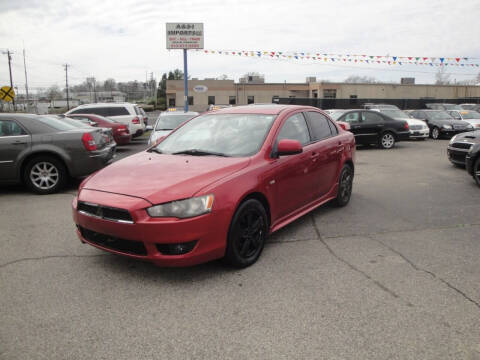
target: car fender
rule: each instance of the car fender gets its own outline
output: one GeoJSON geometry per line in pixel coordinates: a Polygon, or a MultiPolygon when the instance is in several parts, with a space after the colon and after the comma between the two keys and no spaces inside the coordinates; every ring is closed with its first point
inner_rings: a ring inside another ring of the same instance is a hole
{"type": "Polygon", "coordinates": [[[17,168],[18,173],[18,177],[21,178],[22,174],[22,170],[25,165],[25,161],[33,157],[38,154],[39,155],[51,155],[60,158],[63,162],[67,168],[70,174],[72,169],[71,166],[72,160],[70,156],[66,150],[61,148],[57,146],[52,143],[43,143],[39,144],[32,144],[30,151],[23,156],[19,163],[18,170],[17,168]]]}

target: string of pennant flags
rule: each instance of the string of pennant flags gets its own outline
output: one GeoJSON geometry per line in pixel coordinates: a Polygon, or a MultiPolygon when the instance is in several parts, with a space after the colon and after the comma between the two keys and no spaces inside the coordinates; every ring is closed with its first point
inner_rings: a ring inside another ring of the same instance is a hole
{"type": "Polygon", "coordinates": [[[207,54],[214,54],[230,56],[276,59],[299,61],[310,61],[327,63],[362,64],[372,64],[395,65],[401,66],[406,65],[441,66],[474,67],[480,67],[480,59],[468,57],[438,57],[406,56],[375,55],[357,54],[336,54],[316,52],[294,52],[246,50],[211,50],[207,49],[201,50],[200,49],[196,52],[201,52],[207,54]]]}

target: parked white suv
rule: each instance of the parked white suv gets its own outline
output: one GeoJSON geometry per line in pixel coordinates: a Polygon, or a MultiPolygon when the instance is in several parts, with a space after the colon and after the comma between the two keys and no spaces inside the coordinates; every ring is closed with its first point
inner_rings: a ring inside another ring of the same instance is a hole
{"type": "Polygon", "coordinates": [[[197,112],[167,111],[160,113],[160,114],[156,121],[154,127],[148,127],[152,129],[152,131],[148,143],[149,145],[153,145],[159,138],[167,136],[167,135],[184,122],[200,114],[197,112]]]}
{"type": "Polygon", "coordinates": [[[74,114],[95,114],[110,118],[116,121],[127,125],[132,136],[133,137],[137,137],[143,134],[145,130],[145,126],[142,113],[136,104],[126,103],[94,103],[92,104],[86,104],[78,106],[65,113],[65,115],[74,114]]]}

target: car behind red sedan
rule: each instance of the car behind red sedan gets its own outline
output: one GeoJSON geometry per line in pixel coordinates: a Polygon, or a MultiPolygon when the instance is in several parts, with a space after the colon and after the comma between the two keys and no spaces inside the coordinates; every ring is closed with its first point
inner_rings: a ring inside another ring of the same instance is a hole
{"type": "Polygon", "coordinates": [[[119,161],[87,178],[80,186],[78,195],[73,202],[73,216],[80,240],[103,250],[140,259],[149,260],[160,266],[187,266],[222,258],[230,265],[244,267],[253,264],[261,254],[268,235],[330,200],[340,206],[346,205],[350,201],[354,172],[355,141],[353,134],[344,130],[319,109],[305,106],[279,105],[254,105],[227,108],[195,117],[178,128],[158,144],[145,151],[119,161]]]}
{"type": "Polygon", "coordinates": [[[77,120],[83,120],[88,121],[91,125],[103,127],[112,129],[113,138],[118,145],[125,145],[130,143],[132,137],[130,133],[127,125],[119,123],[116,121],[99,115],[89,114],[71,114],[67,117],[77,120]]]}

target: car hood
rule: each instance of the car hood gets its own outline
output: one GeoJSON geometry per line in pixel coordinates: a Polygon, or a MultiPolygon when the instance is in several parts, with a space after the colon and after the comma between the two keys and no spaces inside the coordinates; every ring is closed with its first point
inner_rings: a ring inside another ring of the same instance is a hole
{"type": "Polygon", "coordinates": [[[461,133],[455,136],[455,142],[465,142],[479,144],[480,142],[480,129],[475,131],[461,133]]]}
{"type": "Polygon", "coordinates": [[[469,126],[469,122],[468,124],[467,122],[462,120],[446,119],[440,119],[438,120],[430,120],[428,121],[432,124],[441,125],[455,125],[465,127],[469,126]]]}
{"type": "Polygon", "coordinates": [[[153,204],[157,204],[191,197],[203,188],[214,182],[234,173],[247,166],[251,158],[238,158],[207,156],[175,155],[170,155],[144,151],[116,162],[94,174],[83,184],[83,188],[87,189],[120,194],[143,198],[153,204]]]}

